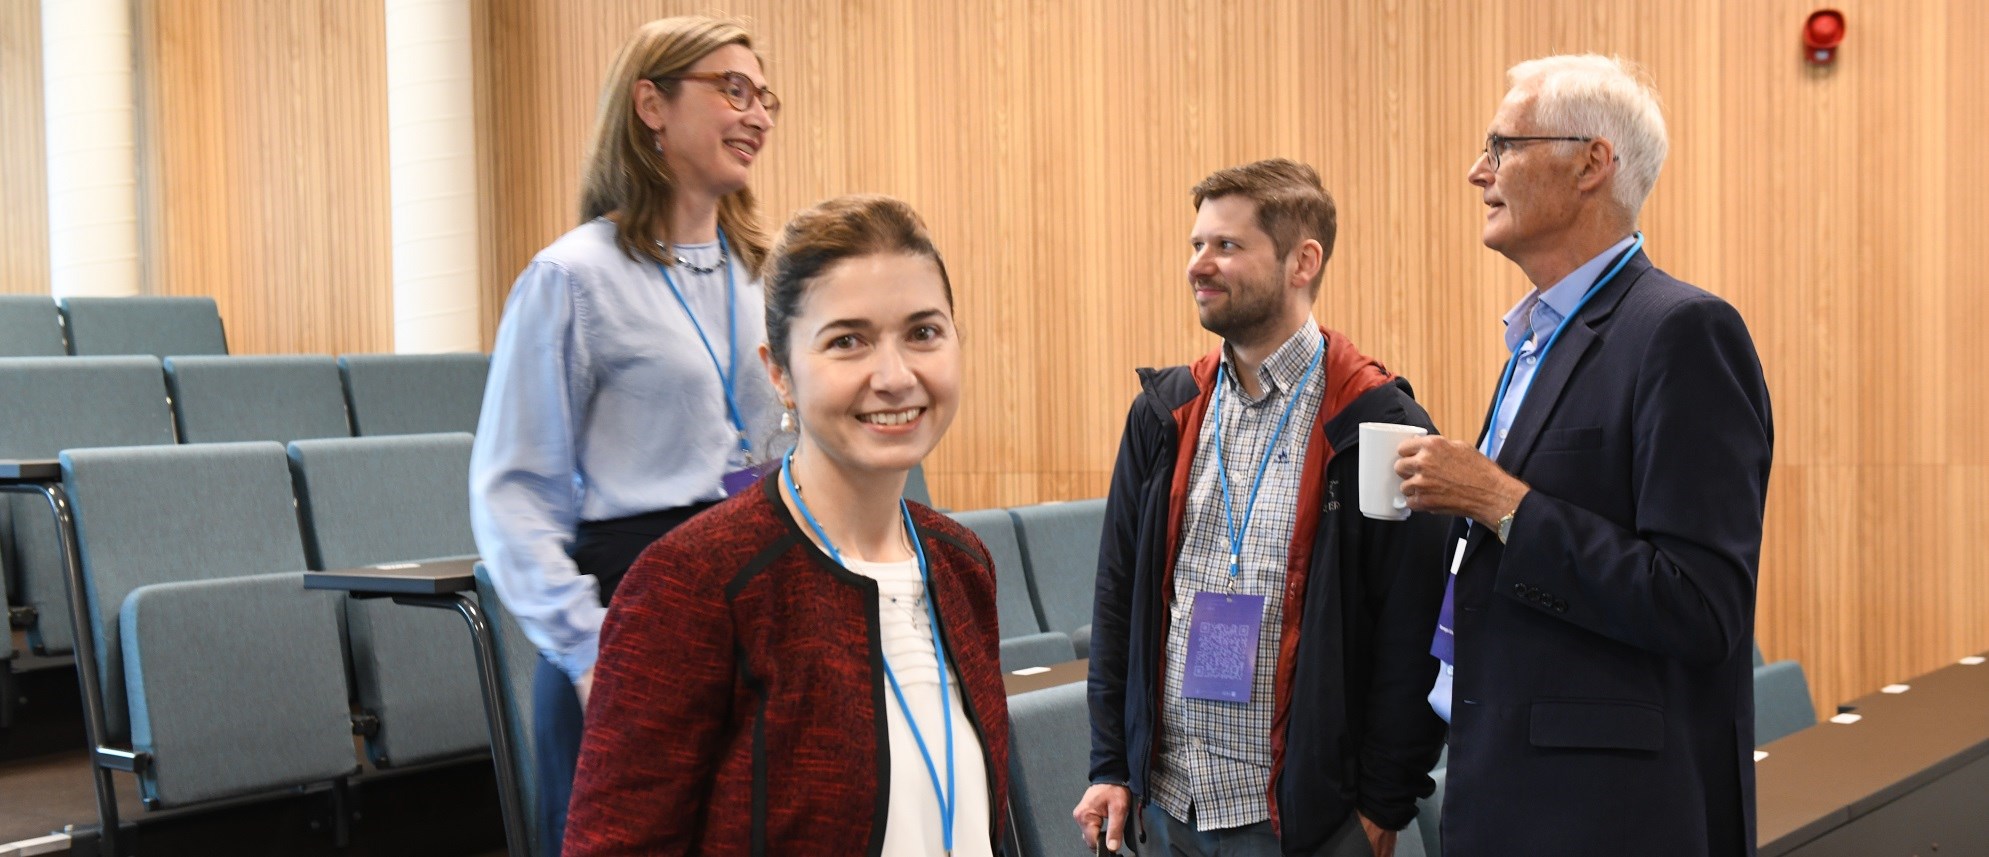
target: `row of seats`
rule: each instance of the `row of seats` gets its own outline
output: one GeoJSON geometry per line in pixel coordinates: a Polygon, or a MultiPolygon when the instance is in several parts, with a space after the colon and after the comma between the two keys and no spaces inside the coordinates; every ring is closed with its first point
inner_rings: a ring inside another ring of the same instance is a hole
{"type": "MultiPolygon", "coordinates": [[[[1081,797],[1089,779],[1090,737],[1087,684],[1078,682],[1015,695],[1008,700],[1011,719],[1011,798],[1015,811],[1015,829],[1023,854],[1048,854],[1069,849],[1071,822],[1069,812],[1081,797]]],[[[1753,689],[1756,718],[1756,746],[1763,746],[1818,723],[1800,663],[1790,659],[1767,664],[1757,643],[1754,647],[1753,689]]],[[[1418,801],[1417,829],[1427,854],[1441,854],[1440,815],[1447,774],[1447,752],[1430,774],[1436,786],[1433,794],[1418,801]]]]}
{"type": "Polygon", "coordinates": [[[157,297],[67,298],[59,301],[44,297],[0,295],[0,357],[147,355],[162,357],[178,355],[219,355],[228,353],[224,329],[213,297],[157,297]]]}
{"type": "MultiPolygon", "coordinates": [[[[264,575],[254,569],[285,568],[301,548],[307,567],[318,569],[470,551],[463,493],[470,439],[454,436],[298,441],[284,451],[272,443],[76,451],[63,455],[65,480],[77,509],[101,672],[113,687],[122,668],[124,693],[110,696],[109,711],[129,710],[110,734],[149,756],[144,793],[154,806],[171,806],[350,775],[356,768],[339,714],[348,704],[379,718],[367,747],[377,764],[472,752],[482,746],[472,665],[455,618],[373,602],[340,601],[302,590],[300,573],[264,575]],[[244,704],[244,686],[286,687],[280,705],[244,704]],[[324,655],[343,618],[347,664],[324,655]],[[294,496],[298,520],[271,516],[285,489],[294,496]],[[194,511],[160,509],[155,498],[171,489],[194,511]],[[281,648],[242,641],[284,639],[281,648]],[[353,679],[336,682],[340,665],[353,679]]],[[[1083,684],[1076,683],[1012,698],[1017,829],[1027,854],[1068,839],[1068,810],[1083,789],[1089,736],[1083,684]]],[[[1005,601],[1004,610],[1036,617],[1079,614],[1048,608],[1034,576],[1042,568],[1086,565],[1095,548],[1099,502],[1000,510],[1010,521],[1016,554],[999,560],[1006,590],[1019,589],[1031,598],[1005,601]],[[1052,558],[1029,534],[1056,532],[1038,519],[1063,523],[1073,550],[1052,558]]],[[[1423,835],[1434,842],[1443,771],[1438,769],[1439,792],[1423,803],[1423,835]]],[[[963,512],[963,516],[999,534],[999,516],[963,512]]],[[[511,664],[530,662],[513,628],[511,664]]]]}
{"type": "Polygon", "coordinates": [[[337,780],[360,771],[352,736],[362,733],[370,760],[380,767],[466,757],[487,747],[476,669],[461,621],[451,615],[304,589],[306,573],[373,563],[474,554],[465,494],[471,438],[467,433],[296,441],[77,449],[61,454],[62,479],[74,511],[93,662],[102,693],[101,745],[128,745],[144,759],[136,766],[147,807],[168,808],[337,780]]]}
{"type": "MultiPolygon", "coordinates": [[[[49,460],[64,450],[97,447],[386,435],[475,430],[489,361],[483,354],[431,355],[259,356],[0,358],[0,398],[7,410],[0,422],[0,459],[49,460]]],[[[54,526],[41,498],[13,495],[0,504],[0,596],[22,609],[13,612],[38,654],[68,654],[72,644],[54,526]]],[[[0,660],[12,655],[10,635],[0,660]]]]}
{"type": "MultiPolygon", "coordinates": [[[[457,616],[304,589],[308,571],[471,554],[466,485],[471,435],[435,434],[365,438],[77,449],[61,453],[62,475],[74,509],[94,668],[104,688],[104,743],[144,755],[138,771],[147,807],[170,808],[347,778],[359,770],[350,735],[364,733],[367,756],[378,767],[460,758],[488,747],[470,646],[457,616]]],[[[1005,577],[1020,568],[1089,568],[1102,506],[1097,501],[1007,510],[1015,554],[999,560],[1005,577]],[[1064,542],[1084,542],[1071,558],[1055,559],[1047,551],[1064,542]]],[[[488,609],[501,622],[500,655],[512,677],[507,704],[519,738],[529,734],[530,645],[501,609],[488,609]]],[[[1029,569],[1003,583],[1023,596],[1017,605],[1039,626],[1029,569]]],[[[529,751],[512,762],[528,769],[529,751]]],[[[481,601],[495,606],[486,583],[481,601]]]]}
{"type": "Polygon", "coordinates": [[[1046,666],[1088,656],[1098,548],[1104,521],[1105,500],[1048,503],[1009,509],[992,509],[952,513],[953,518],[974,532],[988,549],[997,573],[998,608],[1002,634],[1001,660],[1005,671],[1046,666]]]}

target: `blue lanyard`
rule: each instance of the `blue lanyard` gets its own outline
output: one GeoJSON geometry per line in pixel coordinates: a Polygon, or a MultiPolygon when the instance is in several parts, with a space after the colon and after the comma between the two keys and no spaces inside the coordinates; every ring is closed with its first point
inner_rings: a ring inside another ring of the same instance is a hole
{"type": "MultiPolygon", "coordinates": [[[[739,446],[748,464],[752,463],[752,451],[746,427],[738,405],[736,388],[737,372],[736,277],[735,266],[726,263],[728,355],[728,362],[722,366],[710,341],[667,266],[661,263],[657,265],[669,289],[692,324],[720,379],[729,418],[735,430],[739,446]]],[[[722,228],[717,234],[723,260],[729,258],[729,248],[722,228]]]]}
{"type": "MultiPolygon", "coordinates": [[[[1544,367],[1547,355],[1567,327],[1578,315],[1587,302],[1619,273],[1636,253],[1643,243],[1643,237],[1640,231],[1632,244],[1605,273],[1601,275],[1576,304],[1557,325],[1544,344],[1535,354],[1535,370],[1536,374],[1544,367]]],[[[1523,339],[1511,348],[1511,353],[1503,371],[1486,430],[1486,437],[1481,439],[1481,448],[1488,451],[1490,447],[1490,434],[1498,420],[1519,358],[1519,352],[1528,339],[1523,339]]]]}
{"type": "MultiPolygon", "coordinates": [[[[900,505],[906,532],[915,549],[922,581],[937,665],[945,744],[946,781],[943,788],[931,754],[887,658],[880,653],[886,676],[907,725],[911,731],[926,766],[940,806],[943,828],[943,846],[948,855],[952,851],[956,802],[953,724],[951,718],[946,656],[940,636],[935,597],[931,587],[927,558],[913,524],[908,506],[901,498],[900,505]]],[[[782,462],[781,475],[798,509],[813,532],[837,564],[847,569],[847,565],[810,510],[791,474],[793,452],[789,450],[782,462]]]]}
{"type": "Polygon", "coordinates": [[[1326,344],[1323,337],[1299,383],[1289,393],[1290,397],[1260,463],[1250,492],[1241,527],[1237,526],[1232,506],[1229,482],[1223,452],[1223,437],[1221,421],[1225,371],[1219,362],[1213,406],[1214,418],[1214,449],[1224,505],[1225,522],[1231,545],[1229,574],[1233,582],[1239,575],[1242,544],[1265,473],[1294,409],[1313,374],[1320,364],[1326,344]]]}

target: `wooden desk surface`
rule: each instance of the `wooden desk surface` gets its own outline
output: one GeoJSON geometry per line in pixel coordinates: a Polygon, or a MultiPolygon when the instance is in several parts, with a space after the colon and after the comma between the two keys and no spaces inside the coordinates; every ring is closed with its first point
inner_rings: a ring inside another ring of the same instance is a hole
{"type": "Polygon", "coordinates": [[[475,588],[474,568],[479,559],[472,557],[417,562],[391,563],[348,569],[341,569],[306,573],[305,589],[343,590],[359,595],[438,595],[470,590],[475,588]]]}
{"type": "Polygon", "coordinates": [[[1769,755],[1756,763],[1758,840],[1762,857],[1782,854],[1969,763],[1989,754],[1989,664],[1967,665],[1958,663],[1905,682],[1911,689],[1899,694],[1876,693],[1848,703],[1861,720],[1850,724],[1829,723],[1827,711],[1819,724],[1760,748],[1769,755]]]}
{"type": "Polygon", "coordinates": [[[1051,666],[1040,672],[1033,672],[1028,675],[1018,675],[1013,672],[1005,673],[1003,677],[1007,696],[1013,696],[1030,691],[1088,680],[1088,660],[1080,659],[1051,666]]]}

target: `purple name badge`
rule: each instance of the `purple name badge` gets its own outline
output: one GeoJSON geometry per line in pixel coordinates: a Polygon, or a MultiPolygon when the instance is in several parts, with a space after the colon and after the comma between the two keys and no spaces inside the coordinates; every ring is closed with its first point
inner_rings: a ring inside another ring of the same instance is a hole
{"type": "Polygon", "coordinates": [[[750,465],[744,468],[728,472],[722,478],[722,487],[728,497],[734,496],[754,486],[762,477],[776,466],[776,462],[766,462],[756,465],[750,465]]]}
{"type": "Polygon", "coordinates": [[[1206,591],[1195,593],[1190,622],[1186,662],[1183,677],[1183,697],[1220,702],[1249,703],[1253,686],[1265,595],[1239,595],[1206,591]]]}

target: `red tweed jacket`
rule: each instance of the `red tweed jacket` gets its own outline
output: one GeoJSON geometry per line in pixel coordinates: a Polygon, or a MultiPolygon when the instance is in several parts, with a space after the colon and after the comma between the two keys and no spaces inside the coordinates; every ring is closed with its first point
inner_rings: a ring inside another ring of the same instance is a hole
{"type": "MultiPolygon", "coordinates": [[[[687,522],[643,552],[620,585],[605,621],[564,843],[564,855],[877,855],[882,847],[888,800],[887,688],[882,671],[876,583],[838,567],[803,535],[768,479],[687,522]]],[[[996,845],[1007,815],[1008,717],[1000,667],[994,572],[984,547],[966,528],[922,506],[912,505],[913,520],[926,552],[943,641],[985,754],[996,845]]]]}

